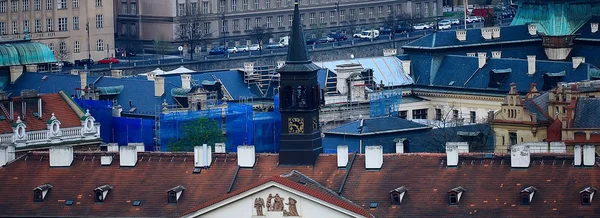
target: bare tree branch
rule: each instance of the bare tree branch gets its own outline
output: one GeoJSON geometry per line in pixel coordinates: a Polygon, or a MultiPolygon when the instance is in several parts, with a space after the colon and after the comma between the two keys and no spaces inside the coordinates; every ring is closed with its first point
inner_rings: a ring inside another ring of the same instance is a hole
{"type": "Polygon", "coordinates": [[[205,20],[204,17],[196,13],[192,13],[192,11],[188,10],[185,16],[182,16],[178,18],[179,25],[176,31],[177,41],[183,43],[185,43],[188,48],[190,48],[190,59],[193,60],[193,56],[195,52],[195,48],[203,44],[206,40],[210,34],[209,29],[202,27],[205,20]]]}
{"type": "Polygon", "coordinates": [[[260,51],[262,54],[262,50],[264,41],[269,39],[273,37],[273,35],[271,31],[267,28],[266,29],[266,25],[262,25],[264,26],[255,26],[252,30],[251,35],[259,44],[260,51]]]}

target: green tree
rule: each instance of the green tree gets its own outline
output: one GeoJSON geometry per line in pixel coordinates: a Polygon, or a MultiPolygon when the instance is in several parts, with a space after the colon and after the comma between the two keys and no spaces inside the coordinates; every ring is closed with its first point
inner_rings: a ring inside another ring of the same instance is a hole
{"type": "Polygon", "coordinates": [[[179,139],[172,140],[167,146],[169,151],[193,151],[194,146],[200,146],[203,144],[208,144],[210,147],[216,143],[224,142],[225,138],[220,127],[217,121],[206,118],[200,118],[198,119],[192,120],[184,122],[181,128],[183,130],[182,135],[179,139]]]}

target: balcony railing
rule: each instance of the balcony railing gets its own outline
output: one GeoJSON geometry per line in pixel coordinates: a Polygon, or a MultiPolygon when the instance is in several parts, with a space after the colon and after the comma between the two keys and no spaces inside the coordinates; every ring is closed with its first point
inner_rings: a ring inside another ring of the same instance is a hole
{"type": "Polygon", "coordinates": [[[84,134],[83,127],[78,127],[60,128],[60,135],[52,134],[51,130],[45,130],[33,131],[25,132],[26,136],[26,141],[18,140],[15,133],[4,134],[0,135],[0,144],[14,144],[17,148],[21,148],[36,145],[53,144],[57,144],[66,142],[70,142],[96,140],[100,140],[99,133],[100,125],[96,122],[96,132],[92,133],[84,134]]]}

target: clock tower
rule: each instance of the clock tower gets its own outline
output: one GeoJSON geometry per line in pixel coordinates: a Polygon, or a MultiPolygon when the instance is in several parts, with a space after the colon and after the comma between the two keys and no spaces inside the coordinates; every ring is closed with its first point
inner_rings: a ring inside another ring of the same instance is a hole
{"type": "Polygon", "coordinates": [[[295,1],[291,36],[288,49],[287,59],[284,65],[278,71],[280,74],[280,109],[282,126],[281,139],[281,145],[279,157],[279,164],[290,165],[313,165],[323,149],[321,139],[321,133],[319,123],[319,115],[321,100],[321,90],[318,83],[317,76],[317,72],[320,68],[310,61],[303,32],[299,10],[298,0],[295,1]]]}

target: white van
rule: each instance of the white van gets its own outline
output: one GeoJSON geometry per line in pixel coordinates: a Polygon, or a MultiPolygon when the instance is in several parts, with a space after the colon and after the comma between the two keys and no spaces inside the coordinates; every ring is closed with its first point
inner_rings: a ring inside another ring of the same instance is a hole
{"type": "Polygon", "coordinates": [[[289,41],[290,37],[288,36],[284,36],[286,37],[281,37],[279,43],[281,45],[284,47],[288,46],[289,45],[289,41]]]}
{"type": "Polygon", "coordinates": [[[379,37],[379,30],[365,30],[364,32],[363,30],[360,36],[361,39],[374,39],[379,37]]]}

